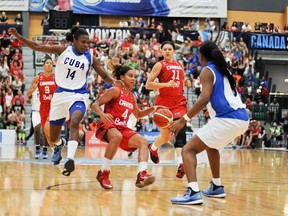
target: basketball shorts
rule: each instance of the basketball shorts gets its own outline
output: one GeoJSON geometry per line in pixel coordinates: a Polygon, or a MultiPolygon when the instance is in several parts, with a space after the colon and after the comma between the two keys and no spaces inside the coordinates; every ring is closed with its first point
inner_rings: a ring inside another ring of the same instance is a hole
{"type": "Polygon", "coordinates": [[[32,120],[32,123],[34,128],[39,124],[41,123],[41,120],[39,111],[32,111],[32,118],[31,116],[32,120]]]}
{"type": "Polygon", "coordinates": [[[220,148],[225,146],[235,139],[237,137],[246,132],[247,128],[248,130],[249,121],[245,121],[236,119],[224,118],[219,118],[215,117],[208,121],[206,125],[198,130],[196,134],[208,147],[216,149],[220,149],[220,148]]]}
{"type": "Polygon", "coordinates": [[[91,102],[90,102],[89,98],[89,94],[83,94],[72,92],[55,92],[51,101],[50,114],[49,119],[50,121],[54,121],[65,118],[66,120],[70,119],[70,114],[69,110],[72,105],[76,102],[82,102],[86,105],[86,111],[91,102]]]}
{"type": "Polygon", "coordinates": [[[131,137],[137,134],[138,133],[132,130],[127,127],[123,126],[117,126],[113,124],[109,125],[104,124],[102,121],[100,121],[97,126],[96,137],[99,139],[101,139],[107,142],[110,142],[105,138],[105,134],[106,134],[108,129],[112,128],[116,128],[122,135],[122,139],[119,145],[119,147],[125,151],[130,152],[132,152],[136,150],[135,148],[130,148],[128,145],[129,141],[131,137]]]}

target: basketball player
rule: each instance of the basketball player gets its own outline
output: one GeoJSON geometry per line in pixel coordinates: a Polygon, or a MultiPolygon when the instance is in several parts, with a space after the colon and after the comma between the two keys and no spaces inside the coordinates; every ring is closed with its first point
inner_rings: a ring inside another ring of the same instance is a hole
{"type": "Polygon", "coordinates": [[[134,70],[127,66],[116,65],[112,75],[118,80],[122,80],[123,85],[118,84],[108,90],[96,101],[92,104],[92,108],[100,117],[100,121],[97,128],[96,135],[97,139],[102,139],[108,142],[105,152],[102,168],[99,170],[96,178],[103,188],[110,189],[113,187],[109,178],[111,162],[118,148],[118,146],[125,151],[132,152],[139,148],[138,160],[139,164],[137,179],[135,185],[140,188],[147,186],[153,183],[156,178],[147,172],[148,154],[148,141],[142,136],[133,130],[127,127],[127,123],[132,112],[137,119],[143,117],[154,111],[156,107],[150,107],[144,110],[139,110],[135,96],[131,91],[135,84],[136,79],[136,75],[134,70]],[[105,104],[104,112],[102,111],[101,106],[105,104]]]}
{"type": "MultiPolygon", "coordinates": [[[[40,108],[40,113],[41,123],[43,134],[51,148],[53,148],[54,144],[50,142],[49,116],[50,110],[51,100],[55,91],[57,87],[55,80],[55,76],[53,73],[53,62],[50,58],[46,59],[45,60],[43,64],[44,72],[39,74],[33,78],[31,85],[27,92],[27,97],[31,96],[33,92],[37,89],[39,90],[40,108]]],[[[37,145],[36,147],[36,152],[37,150],[37,145]]]]}
{"type": "MultiPolygon", "coordinates": [[[[34,138],[35,150],[35,154],[34,158],[37,159],[39,159],[41,155],[40,139],[41,135],[41,119],[39,111],[40,108],[39,91],[37,87],[33,92],[32,95],[28,90],[26,94],[27,98],[28,98],[27,102],[32,104],[31,105],[32,112],[31,115],[32,125],[34,132],[34,138]]],[[[43,159],[47,159],[48,157],[48,149],[46,145],[43,145],[43,149],[42,156],[43,159]]],[[[29,90],[31,87],[30,85],[29,90]]]]}
{"type": "Polygon", "coordinates": [[[70,121],[70,130],[67,153],[67,159],[65,162],[62,174],[68,176],[75,170],[74,159],[73,161],[78,145],[79,135],[78,126],[83,117],[90,102],[87,87],[87,78],[88,72],[91,66],[95,69],[105,82],[110,84],[114,81],[110,75],[104,71],[95,57],[91,55],[88,48],[89,40],[89,36],[86,30],[74,26],[66,36],[67,41],[72,43],[66,47],[58,45],[40,45],[20,35],[15,28],[10,28],[9,32],[13,37],[17,38],[30,48],[34,50],[46,53],[53,53],[60,56],[59,57],[56,64],[55,73],[55,80],[58,87],[54,93],[51,103],[51,108],[49,117],[50,123],[50,140],[54,144],[54,149],[51,161],[57,164],[62,160],[61,151],[66,142],[62,139],[60,139],[60,134],[63,123],[69,119],[70,121]]]}
{"type": "MultiPolygon", "coordinates": [[[[147,80],[146,85],[146,89],[159,89],[159,93],[155,100],[155,104],[165,106],[173,113],[174,120],[182,118],[187,111],[187,105],[186,98],[184,95],[184,84],[189,85],[184,72],[183,65],[173,59],[175,48],[175,44],[170,41],[166,41],[161,44],[161,48],[162,54],[164,59],[156,63],[153,68],[147,80]],[[153,82],[157,77],[160,82],[153,82]]],[[[169,128],[160,128],[160,135],[156,139],[154,143],[149,145],[150,155],[151,160],[156,164],[160,161],[158,156],[157,149],[162,145],[172,140],[174,135],[169,130],[169,128]]],[[[177,135],[176,140],[174,144],[176,151],[178,166],[176,177],[181,179],[185,174],[181,153],[182,148],[186,142],[186,125],[184,125],[177,135]]]]}
{"type": "Polygon", "coordinates": [[[170,130],[174,132],[178,133],[188,121],[199,112],[201,112],[206,105],[211,118],[203,128],[199,129],[193,137],[184,147],[182,151],[184,166],[188,181],[188,186],[186,194],[182,196],[172,198],[171,202],[175,204],[203,204],[202,196],[197,182],[196,171],[197,162],[196,155],[206,149],[212,174],[212,180],[210,183],[210,188],[202,191],[203,195],[211,197],[222,198],[226,196],[220,177],[220,160],[219,149],[228,144],[236,137],[242,134],[248,129],[249,119],[245,106],[242,102],[236,89],[235,81],[227,66],[225,59],[215,43],[211,41],[207,41],[200,47],[199,60],[203,68],[200,77],[203,87],[200,96],[195,104],[182,118],[176,121],[171,125],[170,130]]]}

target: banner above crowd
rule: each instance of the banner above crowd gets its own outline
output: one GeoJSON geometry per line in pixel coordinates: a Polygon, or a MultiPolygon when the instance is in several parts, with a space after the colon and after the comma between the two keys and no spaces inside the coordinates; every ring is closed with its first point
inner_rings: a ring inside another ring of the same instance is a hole
{"type": "Polygon", "coordinates": [[[58,10],[71,10],[77,14],[86,14],[109,15],[141,16],[184,17],[200,17],[223,18],[227,18],[227,0],[70,0],[64,1],[58,0],[58,2],[54,0],[29,0],[29,10],[41,12],[41,11],[58,10]]]}
{"type": "Polygon", "coordinates": [[[238,42],[241,38],[243,38],[244,42],[247,44],[249,49],[256,50],[273,50],[288,51],[288,35],[286,34],[271,34],[252,32],[237,32],[221,31],[218,35],[218,39],[222,45],[223,46],[226,40],[226,38],[230,38],[230,42],[234,36],[238,42]]]}
{"type": "MultiPolygon", "coordinates": [[[[14,1],[8,0],[1,0],[0,3],[0,11],[28,11],[28,6],[29,0],[13,0],[14,1]]],[[[33,0],[30,0],[31,1],[33,0]]]]}

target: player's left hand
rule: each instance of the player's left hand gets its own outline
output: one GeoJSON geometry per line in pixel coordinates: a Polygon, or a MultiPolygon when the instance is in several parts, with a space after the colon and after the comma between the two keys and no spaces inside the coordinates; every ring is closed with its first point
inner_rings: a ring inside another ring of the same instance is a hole
{"type": "Polygon", "coordinates": [[[169,130],[174,133],[175,133],[176,137],[178,133],[182,128],[183,128],[186,123],[185,119],[181,118],[182,119],[179,119],[175,121],[169,126],[169,130]]]}

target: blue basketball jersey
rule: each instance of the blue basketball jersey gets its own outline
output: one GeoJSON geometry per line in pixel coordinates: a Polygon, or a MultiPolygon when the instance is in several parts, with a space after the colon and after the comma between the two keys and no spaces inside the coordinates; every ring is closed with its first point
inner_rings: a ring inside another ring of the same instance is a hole
{"type": "Polygon", "coordinates": [[[230,118],[242,120],[248,120],[248,115],[245,109],[246,105],[242,103],[241,99],[238,93],[234,96],[234,91],[232,90],[229,82],[227,78],[223,76],[217,68],[215,64],[209,61],[206,66],[213,73],[214,79],[214,85],[210,99],[210,101],[207,106],[208,111],[211,118],[215,117],[224,118],[230,118]]]}
{"type": "Polygon", "coordinates": [[[55,80],[58,86],[56,92],[69,91],[77,92],[79,93],[83,92],[87,93],[87,82],[88,72],[91,66],[93,60],[89,50],[87,50],[84,54],[80,54],[76,52],[74,46],[68,46],[64,52],[60,55],[57,61],[55,71],[55,80]]]}

